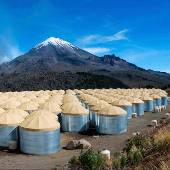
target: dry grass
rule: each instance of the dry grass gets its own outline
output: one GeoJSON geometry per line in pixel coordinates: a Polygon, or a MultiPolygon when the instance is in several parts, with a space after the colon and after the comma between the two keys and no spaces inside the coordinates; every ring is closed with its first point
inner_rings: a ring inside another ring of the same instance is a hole
{"type": "Polygon", "coordinates": [[[170,124],[168,124],[168,125],[159,129],[153,136],[155,140],[164,140],[165,138],[169,138],[170,140],[170,124]]]}
{"type": "Polygon", "coordinates": [[[170,136],[170,124],[168,121],[168,124],[159,128],[153,132],[152,136],[156,143],[157,142],[162,142],[162,144],[158,150],[144,159],[143,162],[137,167],[133,169],[138,170],[170,170],[170,136]]]}
{"type": "Polygon", "coordinates": [[[146,161],[145,161],[137,167],[133,169],[138,170],[169,170],[170,168],[170,155],[165,156],[161,156],[161,154],[159,157],[157,156],[152,157],[150,160],[146,161]]]}

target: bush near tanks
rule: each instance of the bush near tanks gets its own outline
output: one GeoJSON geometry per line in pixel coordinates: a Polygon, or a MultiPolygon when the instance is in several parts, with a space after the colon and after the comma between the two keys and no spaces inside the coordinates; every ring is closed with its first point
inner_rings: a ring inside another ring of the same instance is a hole
{"type": "Polygon", "coordinates": [[[72,170],[78,169],[87,170],[100,170],[98,169],[104,170],[108,168],[105,160],[102,155],[98,152],[95,151],[91,149],[88,150],[84,152],[81,152],[79,156],[78,157],[74,156],[73,156],[69,162],[69,168],[72,170]]]}
{"type": "Polygon", "coordinates": [[[149,169],[152,167],[153,170],[163,170],[164,167],[169,168],[168,164],[164,161],[161,162],[163,156],[169,163],[169,158],[167,158],[170,152],[170,121],[167,121],[166,123],[154,130],[151,134],[147,135],[141,135],[135,136],[129,139],[126,144],[125,147],[122,152],[114,153],[114,154],[111,160],[111,164],[103,158],[101,154],[92,150],[89,150],[85,152],[80,154],[80,156],[76,157],[74,156],[69,162],[69,167],[73,168],[80,168],[84,170],[89,169],[100,169],[102,166],[102,169],[112,169],[117,170],[124,169],[128,168],[137,170],[142,169],[149,169]],[[98,163],[101,162],[102,164],[98,163]]]}
{"type": "MultiPolygon", "coordinates": [[[[127,141],[125,148],[124,148],[122,153],[119,153],[117,157],[115,156],[113,160],[113,169],[119,169],[129,167],[138,169],[138,168],[140,164],[144,164],[144,167],[146,170],[147,168],[147,166],[145,164],[147,162],[153,161],[155,159],[155,155],[157,157],[164,155],[168,155],[169,152],[170,154],[170,135],[169,130],[167,130],[167,133],[162,135],[162,137],[160,138],[156,135],[155,137],[155,134],[152,134],[148,136],[143,136],[141,135],[133,137],[127,141]],[[122,160],[126,160],[127,161],[122,161],[122,160]]],[[[160,130],[162,133],[162,128],[158,129],[156,129],[154,133],[159,134],[160,130]]],[[[169,128],[170,123],[165,129],[163,126],[163,130],[167,129],[170,129],[169,128]]],[[[159,169],[161,169],[160,166],[159,169]]]]}

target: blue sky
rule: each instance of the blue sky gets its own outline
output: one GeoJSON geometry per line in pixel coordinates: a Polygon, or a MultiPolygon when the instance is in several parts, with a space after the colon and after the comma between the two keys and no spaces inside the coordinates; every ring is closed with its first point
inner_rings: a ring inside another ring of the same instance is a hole
{"type": "Polygon", "coordinates": [[[169,64],[170,60],[170,0],[0,0],[0,62],[8,61],[26,52],[37,44],[51,36],[61,38],[70,42],[97,55],[101,56],[105,54],[110,54],[114,53],[124,59],[144,68],[170,72],[170,68],[169,64]]]}

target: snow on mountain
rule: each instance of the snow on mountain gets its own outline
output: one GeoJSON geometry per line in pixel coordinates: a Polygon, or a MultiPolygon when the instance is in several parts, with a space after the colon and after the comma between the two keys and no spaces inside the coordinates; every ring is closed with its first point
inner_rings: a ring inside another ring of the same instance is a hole
{"type": "Polygon", "coordinates": [[[77,48],[77,47],[68,42],[61,39],[59,38],[51,37],[47,39],[36,46],[34,47],[37,49],[44,47],[44,46],[53,45],[57,47],[68,48],[73,48],[71,49],[76,48],[77,48]]]}

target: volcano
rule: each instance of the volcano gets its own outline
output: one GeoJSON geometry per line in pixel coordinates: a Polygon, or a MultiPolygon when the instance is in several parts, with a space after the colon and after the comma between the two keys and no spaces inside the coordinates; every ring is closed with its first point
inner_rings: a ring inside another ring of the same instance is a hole
{"type": "Polygon", "coordinates": [[[99,57],[88,52],[66,41],[59,38],[50,37],[44,41],[38,44],[27,52],[26,54],[22,55],[7,63],[2,64],[0,67],[0,91],[19,90],[29,90],[52,89],[85,88],[115,88],[120,87],[124,88],[129,87],[157,87],[162,88],[168,86],[170,83],[170,74],[151,70],[146,70],[124,60],[114,55],[106,55],[102,57],[99,57]]]}

